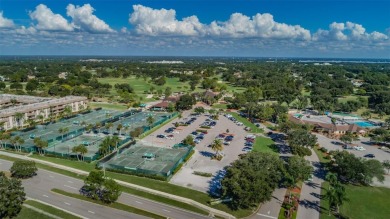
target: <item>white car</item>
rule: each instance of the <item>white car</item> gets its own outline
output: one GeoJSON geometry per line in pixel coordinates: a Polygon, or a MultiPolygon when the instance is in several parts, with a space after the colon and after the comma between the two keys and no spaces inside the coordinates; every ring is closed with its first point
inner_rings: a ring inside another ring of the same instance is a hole
{"type": "Polygon", "coordinates": [[[355,146],[354,149],[360,151],[365,151],[366,149],[364,147],[360,146],[355,146]]]}

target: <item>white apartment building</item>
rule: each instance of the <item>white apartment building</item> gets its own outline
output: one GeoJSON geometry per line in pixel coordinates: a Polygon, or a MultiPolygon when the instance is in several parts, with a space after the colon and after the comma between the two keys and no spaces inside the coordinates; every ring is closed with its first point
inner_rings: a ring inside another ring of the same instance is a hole
{"type": "Polygon", "coordinates": [[[87,108],[88,99],[86,97],[78,96],[68,96],[56,99],[35,97],[29,96],[9,95],[3,94],[5,95],[0,95],[0,106],[3,107],[12,105],[10,107],[0,110],[0,122],[4,124],[2,125],[3,129],[8,130],[14,128],[21,128],[26,126],[28,120],[33,120],[39,123],[41,119],[49,119],[51,115],[57,117],[62,113],[67,106],[71,107],[72,112],[77,112],[87,108]],[[5,100],[9,99],[9,101],[13,100],[11,104],[5,100]],[[19,104],[20,105],[15,105],[15,102],[19,104]]]}

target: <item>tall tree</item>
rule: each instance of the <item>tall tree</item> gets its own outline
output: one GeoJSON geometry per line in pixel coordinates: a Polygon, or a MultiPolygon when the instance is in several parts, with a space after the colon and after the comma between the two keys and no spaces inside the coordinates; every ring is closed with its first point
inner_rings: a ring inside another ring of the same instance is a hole
{"type": "Polygon", "coordinates": [[[0,218],[12,218],[16,217],[21,210],[22,208],[23,203],[26,199],[24,189],[20,180],[18,179],[12,178],[8,179],[3,172],[0,172],[0,218]]]}

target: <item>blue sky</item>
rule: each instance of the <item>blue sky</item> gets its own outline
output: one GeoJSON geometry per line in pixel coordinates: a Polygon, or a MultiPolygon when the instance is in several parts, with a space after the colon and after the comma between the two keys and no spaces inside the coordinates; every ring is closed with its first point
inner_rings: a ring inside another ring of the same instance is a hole
{"type": "Polygon", "coordinates": [[[84,0],[80,1],[50,0],[0,0],[0,55],[7,55],[133,55],[185,55],[246,56],[313,57],[339,57],[390,58],[390,0],[372,1],[354,0],[226,0],[154,0],[150,1],[122,0],[84,0]]]}

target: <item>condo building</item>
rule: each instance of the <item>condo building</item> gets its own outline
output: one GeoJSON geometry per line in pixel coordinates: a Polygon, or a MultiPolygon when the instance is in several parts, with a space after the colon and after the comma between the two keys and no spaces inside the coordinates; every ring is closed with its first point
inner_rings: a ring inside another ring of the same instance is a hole
{"type": "Polygon", "coordinates": [[[58,117],[64,111],[67,106],[70,108],[72,113],[78,112],[82,110],[87,108],[88,99],[86,97],[78,96],[68,96],[60,98],[48,98],[38,97],[23,95],[18,95],[0,94],[0,124],[3,130],[8,130],[14,128],[22,128],[27,126],[28,122],[32,120],[38,122],[49,119],[51,117],[58,117]]]}

